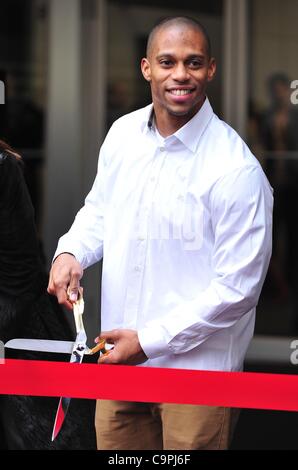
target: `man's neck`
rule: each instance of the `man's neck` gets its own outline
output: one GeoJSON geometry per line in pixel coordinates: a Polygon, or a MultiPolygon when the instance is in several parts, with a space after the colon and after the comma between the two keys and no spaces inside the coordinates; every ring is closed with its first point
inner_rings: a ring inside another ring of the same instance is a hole
{"type": "Polygon", "coordinates": [[[154,114],[155,124],[161,136],[165,138],[173,134],[190,121],[201,108],[205,100],[200,104],[200,106],[196,108],[191,112],[185,115],[178,115],[170,114],[167,109],[159,109],[159,107],[154,105],[154,114]]]}

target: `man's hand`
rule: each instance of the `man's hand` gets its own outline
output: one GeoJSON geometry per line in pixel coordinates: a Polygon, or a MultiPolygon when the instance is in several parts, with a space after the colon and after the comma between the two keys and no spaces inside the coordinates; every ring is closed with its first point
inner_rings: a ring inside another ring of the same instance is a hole
{"type": "Polygon", "coordinates": [[[148,359],[140,345],[137,333],[137,331],[126,329],[119,329],[106,332],[102,332],[99,337],[95,339],[95,342],[99,341],[99,339],[105,339],[107,343],[114,344],[114,348],[110,350],[108,354],[99,358],[98,364],[106,363],[104,364],[118,364],[135,365],[140,364],[144,362],[148,359]]]}
{"type": "Polygon", "coordinates": [[[49,282],[47,290],[51,295],[56,295],[59,303],[64,305],[69,309],[73,308],[72,302],[76,302],[80,284],[80,280],[83,274],[83,270],[80,264],[73,255],[66,253],[61,253],[55,260],[51,268],[49,282]]]}

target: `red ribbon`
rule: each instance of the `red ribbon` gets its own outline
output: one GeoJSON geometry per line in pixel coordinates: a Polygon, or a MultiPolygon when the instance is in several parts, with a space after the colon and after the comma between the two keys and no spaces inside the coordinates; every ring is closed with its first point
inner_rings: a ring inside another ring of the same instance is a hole
{"type": "Polygon", "coordinates": [[[108,399],[130,401],[179,403],[246,408],[298,411],[298,375],[237,372],[197,371],[140,367],[119,365],[73,364],[61,362],[32,361],[28,360],[14,360],[10,359],[0,366],[0,394],[6,394],[40,396],[63,396],[76,398],[99,399],[108,399]]]}

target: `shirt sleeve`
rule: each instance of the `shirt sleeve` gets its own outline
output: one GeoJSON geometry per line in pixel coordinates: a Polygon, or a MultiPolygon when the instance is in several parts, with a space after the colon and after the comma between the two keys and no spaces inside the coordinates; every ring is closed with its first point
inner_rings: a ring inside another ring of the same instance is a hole
{"type": "Polygon", "coordinates": [[[168,354],[179,354],[184,353],[202,344],[209,337],[220,330],[232,326],[244,315],[256,306],[268,268],[272,247],[272,213],[273,203],[272,190],[260,166],[247,166],[233,171],[218,180],[211,190],[210,195],[210,207],[214,238],[212,261],[214,276],[206,290],[202,291],[193,300],[181,303],[164,317],[147,323],[144,328],[138,331],[139,341],[147,357],[153,358],[168,354]]]}
{"type": "Polygon", "coordinates": [[[53,260],[60,254],[67,252],[73,254],[80,263],[84,270],[101,259],[103,255],[104,213],[105,171],[106,173],[105,152],[105,145],[104,143],[99,154],[97,174],[91,190],[87,196],[84,205],[77,214],[73,223],[69,231],[59,239],[58,245],[53,260]]]}

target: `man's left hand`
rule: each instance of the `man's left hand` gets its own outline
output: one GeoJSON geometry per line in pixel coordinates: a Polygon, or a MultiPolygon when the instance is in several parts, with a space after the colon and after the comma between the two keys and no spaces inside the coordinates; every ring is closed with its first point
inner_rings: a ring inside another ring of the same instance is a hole
{"type": "Polygon", "coordinates": [[[113,344],[114,348],[110,350],[108,354],[100,357],[98,363],[101,364],[118,364],[135,365],[143,363],[148,359],[140,345],[137,332],[138,331],[126,329],[118,329],[107,332],[102,332],[98,338],[96,338],[95,343],[101,339],[105,339],[107,343],[113,344]]]}

